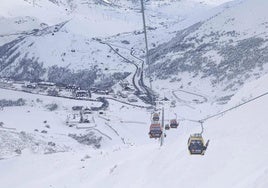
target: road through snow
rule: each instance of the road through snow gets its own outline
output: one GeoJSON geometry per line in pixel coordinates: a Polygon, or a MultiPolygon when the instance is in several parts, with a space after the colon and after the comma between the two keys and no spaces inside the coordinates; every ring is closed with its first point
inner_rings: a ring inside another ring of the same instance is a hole
{"type": "Polygon", "coordinates": [[[136,90],[136,95],[145,103],[154,105],[155,103],[155,97],[153,93],[150,90],[144,83],[144,71],[143,69],[144,65],[144,61],[133,54],[133,49],[129,50],[130,49],[123,48],[124,50],[128,50],[130,55],[136,59],[137,59],[142,62],[140,63],[135,63],[135,61],[134,60],[130,60],[118,52],[119,51],[115,49],[112,44],[108,44],[110,43],[100,41],[101,44],[104,44],[108,46],[113,52],[119,56],[126,62],[131,64],[135,66],[136,69],[134,73],[133,72],[132,83],[133,85],[136,90]]]}

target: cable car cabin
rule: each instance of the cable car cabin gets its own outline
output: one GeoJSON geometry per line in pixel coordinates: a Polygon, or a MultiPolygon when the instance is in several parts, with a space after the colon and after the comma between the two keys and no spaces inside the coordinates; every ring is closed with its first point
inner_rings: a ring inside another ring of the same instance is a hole
{"type": "Polygon", "coordinates": [[[209,141],[209,139],[205,145],[205,143],[201,134],[193,134],[195,135],[190,135],[190,138],[188,140],[188,149],[191,155],[204,155],[205,152],[207,148],[209,141]]]}
{"type": "Polygon", "coordinates": [[[170,129],[170,125],[168,124],[165,125],[165,130],[169,130],[170,129]]]}
{"type": "Polygon", "coordinates": [[[153,121],[159,121],[160,120],[159,115],[158,113],[154,113],[153,115],[153,119],[152,117],[153,121]]]}
{"type": "Polygon", "coordinates": [[[170,119],[170,127],[173,128],[177,128],[178,127],[178,123],[176,119],[172,119],[171,121],[170,119]]]}
{"type": "Polygon", "coordinates": [[[163,132],[162,131],[161,125],[159,124],[151,124],[149,134],[150,138],[160,138],[163,132]]]}

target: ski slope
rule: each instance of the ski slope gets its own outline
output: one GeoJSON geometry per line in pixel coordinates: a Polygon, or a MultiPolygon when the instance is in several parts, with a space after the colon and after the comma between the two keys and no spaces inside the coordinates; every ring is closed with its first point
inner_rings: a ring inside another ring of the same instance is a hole
{"type": "MultiPolygon", "coordinates": [[[[114,188],[125,187],[157,188],[164,187],[184,187],[191,188],[196,187],[207,188],[218,187],[250,188],[254,187],[263,188],[268,187],[268,150],[264,143],[268,132],[266,124],[268,118],[265,113],[268,109],[268,95],[216,118],[206,121],[204,125],[205,129],[203,135],[205,140],[210,139],[210,144],[205,156],[190,156],[187,150],[187,141],[189,134],[201,131],[199,125],[193,122],[182,121],[178,129],[168,131],[163,147],[159,148],[159,142],[148,138],[147,132],[149,120],[149,114],[139,109],[130,108],[126,111],[120,111],[118,104],[112,104],[110,110],[111,126],[118,130],[119,134],[133,141],[129,144],[111,143],[98,150],[82,146],[78,147],[70,143],[73,149],[68,151],[45,155],[40,153],[34,153],[27,148],[23,150],[21,155],[10,157],[0,160],[0,180],[3,187],[24,188],[31,188],[38,187],[42,188],[55,187],[60,188],[66,187],[70,188],[77,187],[96,187],[101,188],[110,187],[114,188]],[[140,121],[146,124],[130,124],[115,122],[118,111],[124,119],[140,121]]],[[[249,99],[268,89],[267,84],[268,76],[246,85],[230,102],[231,106],[241,103],[245,97],[249,99]]]]}
{"type": "MultiPolygon", "coordinates": [[[[161,149],[158,140],[149,139],[148,133],[151,112],[143,108],[134,107],[109,100],[109,107],[102,116],[97,112],[92,113],[89,124],[80,124],[75,127],[68,127],[65,122],[68,115],[72,114],[71,107],[77,105],[92,107],[99,106],[99,102],[89,102],[37,95],[0,89],[0,99],[16,100],[20,98],[26,99],[26,105],[18,107],[5,107],[0,110],[0,122],[4,123],[0,130],[0,187],[7,188],[86,188],[90,187],[103,188],[160,188],[164,187],[203,188],[268,188],[268,150],[265,144],[268,132],[267,124],[268,96],[265,96],[222,115],[211,119],[204,123],[204,140],[210,140],[210,144],[204,156],[190,156],[186,146],[189,135],[201,131],[200,124],[186,120],[198,120],[221,110],[227,109],[242,103],[268,91],[268,76],[264,75],[259,79],[245,84],[232,98],[228,104],[220,106],[211,103],[212,96],[208,96],[207,88],[210,84],[204,80],[199,81],[195,89],[192,85],[190,90],[172,90],[172,85],[160,80],[154,83],[153,87],[158,90],[161,95],[177,101],[175,108],[168,108],[165,112],[168,120],[176,116],[182,120],[178,129],[172,129],[166,132],[167,136],[161,149]],[[71,138],[68,134],[87,134],[91,132],[102,137],[100,149],[90,145],[84,145],[71,138]],[[46,107],[51,104],[57,104],[58,108],[52,112],[46,107]],[[203,87],[202,94],[194,90],[203,87]],[[52,147],[51,142],[56,144],[52,147]]],[[[32,57],[39,57],[48,66],[52,66],[55,60],[62,66],[68,66],[74,69],[91,67],[93,61],[109,62],[102,67],[109,66],[109,70],[116,69],[133,69],[114,58],[109,61],[103,54],[110,54],[109,49],[91,38],[97,34],[104,37],[122,32],[140,29],[140,15],[130,11],[127,16],[123,16],[129,9],[123,10],[130,5],[128,1],[101,1],[109,4],[116,3],[120,8],[115,11],[111,7],[95,5],[93,1],[89,1],[89,7],[80,4],[81,0],[71,1],[78,6],[73,7],[64,0],[60,0],[59,6],[47,0],[36,1],[35,7],[28,1],[6,0],[0,7],[0,25],[10,25],[0,31],[0,35],[4,38],[1,42],[11,40],[6,35],[23,32],[41,27],[43,22],[50,26],[42,36],[28,36],[25,45],[26,51],[22,51],[23,56],[30,50],[32,57]],[[61,30],[52,35],[55,24],[68,20],[61,30]],[[115,26],[111,30],[103,29],[106,25],[110,27],[115,26]],[[66,60],[60,55],[67,51],[66,60]],[[54,13],[47,16],[47,12],[54,13]],[[91,51],[96,53],[88,55],[91,51]],[[90,56],[92,62],[88,62],[90,56]],[[71,53],[74,48],[76,52],[71,53]],[[85,13],[89,10],[93,12],[85,13]]],[[[259,27],[258,34],[267,38],[265,25],[260,25],[267,17],[265,10],[267,3],[262,0],[247,0],[236,9],[228,9],[199,29],[200,36],[211,32],[207,28],[212,27],[216,30],[221,30],[223,25],[231,31],[234,24],[236,30],[241,32],[248,31],[236,40],[256,35],[251,28],[259,27]],[[254,7],[256,3],[264,3],[257,17],[254,12],[247,13],[250,7],[254,7]],[[225,23],[226,18],[234,18],[238,18],[225,23]]],[[[181,17],[186,19],[181,23],[177,23],[173,27],[156,31],[154,42],[167,40],[161,31],[173,32],[193,22],[187,19],[195,11],[200,13],[227,0],[192,0],[190,1],[175,1],[173,7],[161,1],[151,4],[148,10],[152,16],[147,20],[151,25],[156,24],[152,17],[160,11],[159,17],[170,20],[165,23],[171,24],[181,17]],[[185,6],[185,12],[178,17],[173,18],[181,4],[185,6]],[[163,16],[162,12],[170,11],[168,15],[163,16]]],[[[132,45],[142,47],[142,37],[129,38],[130,32],[118,39],[114,36],[108,39],[115,44],[121,44],[120,39],[128,39],[132,45]]],[[[121,53],[129,58],[129,50],[119,48],[121,53]]],[[[207,55],[217,59],[216,54],[211,50],[207,55]]],[[[184,75],[186,79],[192,80],[190,76],[184,75]]]]}

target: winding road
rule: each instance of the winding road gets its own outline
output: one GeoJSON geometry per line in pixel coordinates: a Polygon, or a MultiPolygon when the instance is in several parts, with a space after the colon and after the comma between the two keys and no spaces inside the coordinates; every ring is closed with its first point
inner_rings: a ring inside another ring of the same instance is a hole
{"type": "Polygon", "coordinates": [[[141,62],[142,63],[137,63],[134,61],[132,61],[127,58],[118,52],[119,51],[115,49],[112,44],[106,43],[108,42],[98,41],[102,44],[106,45],[116,54],[120,57],[127,63],[134,65],[136,69],[133,75],[132,79],[132,83],[136,91],[135,90],[135,95],[143,101],[144,103],[152,105],[155,105],[155,96],[151,90],[145,85],[144,80],[144,60],[134,55],[134,49],[132,49],[130,50],[125,48],[123,49],[128,50],[130,51],[130,55],[134,58],[141,62]]]}

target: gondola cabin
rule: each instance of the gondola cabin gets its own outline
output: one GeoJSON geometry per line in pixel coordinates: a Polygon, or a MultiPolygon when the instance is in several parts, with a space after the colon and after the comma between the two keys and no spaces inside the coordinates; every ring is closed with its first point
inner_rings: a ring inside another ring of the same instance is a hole
{"type": "Polygon", "coordinates": [[[152,117],[153,121],[159,121],[160,119],[159,114],[158,113],[154,113],[153,115],[153,119],[152,117]]]}
{"type": "Polygon", "coordinates": [[[151,124],[149,134],[150,138],[160,138],[162,134],[162,128],[160,124],[158,123],[156,124],[151,124]]]}
{"type": "Polygon", "coordinates": [[[178,123],[176,119],[172,119],[171,121],[170,119],[170,127],[173,128],[177,128],[179,124],[178,123]]]}
{"type": "Polygon", "coordinates": [[[170,125],[168,124],[165,125],[165,130],[169,130],[170,129],[170,125]]]}
{"type": "Polygon", "coordinates": [[[205,152],[207,148],[209,141],[209,139],[205,145],[205,143],[201,134],[194,134],[189,136],[191,137],[188,140],[188,149],[190,154],[193,155],[204,155],[205,152]]]}

